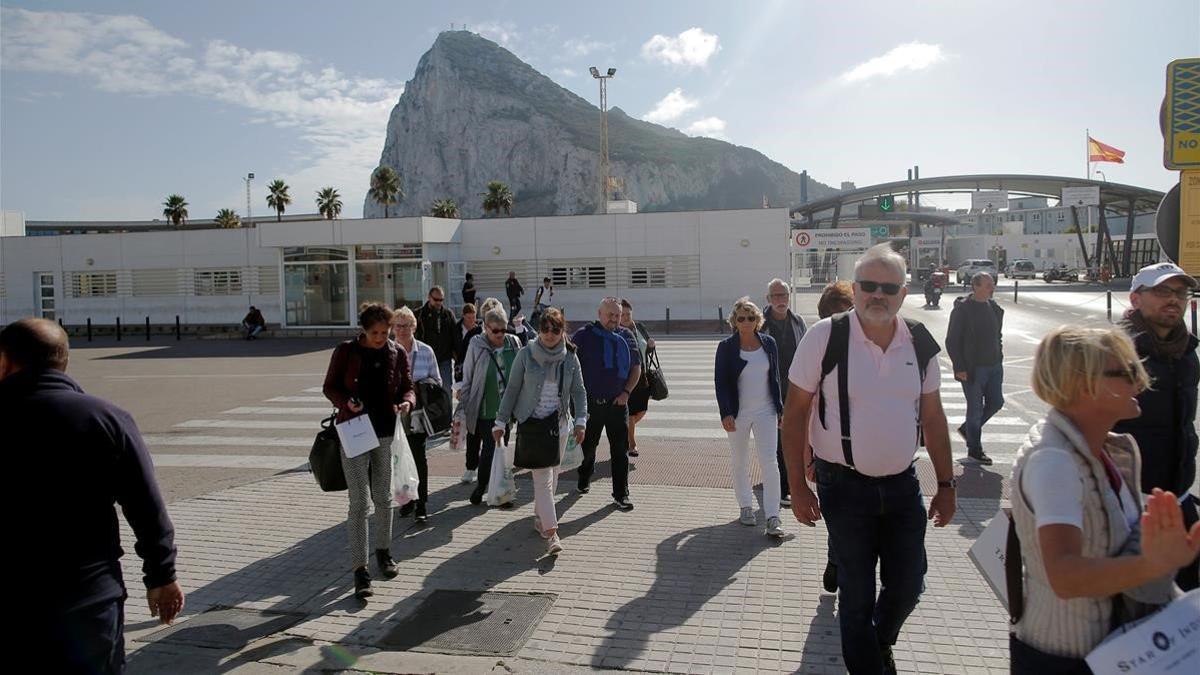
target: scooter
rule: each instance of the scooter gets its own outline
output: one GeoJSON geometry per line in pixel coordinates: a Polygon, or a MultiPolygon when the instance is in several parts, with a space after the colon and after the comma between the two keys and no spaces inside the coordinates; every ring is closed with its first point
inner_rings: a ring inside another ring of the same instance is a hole
{"type": "Polygon", "coordinates": [[[926,307],[939,307],[942,294],[946,280],[946,273],[938,271],[931,274],[924,287],[924,291],[926,307]]]}

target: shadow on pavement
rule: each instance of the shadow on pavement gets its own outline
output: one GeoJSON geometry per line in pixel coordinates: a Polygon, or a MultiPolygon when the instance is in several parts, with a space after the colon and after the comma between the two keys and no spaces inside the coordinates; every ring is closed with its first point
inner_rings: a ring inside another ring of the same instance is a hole
{"type": "Polygon", "coordinates": [[[840,630],[834,611],[836,596],[832,594],[822,594],[813,617],[806,632],[805,642],[802,648],[801,665],[798,672],[827,672],[827,669],[837,669],[841,667],[841,649],[840,630]]]}
{"type": "Polygon", "coordinates": [[[71,342],[72,351],[84,353],[90,349],[107,349],[122,348],[130,350],[123,353],[97,357],[97,361],[120,360],[210,358],[249,358],[282,357],[326,351],[330,353],[341,340],[337,338],[266,339],[253,341],[235,340],[189,340],[177,341],[162,337],[156,337],[149,342],[141,338],[128,337],[119,342],[111,339],[98,340],[90,343],[76,336],[71,342]]]}
{"type": "Polygon", "coordinates": [[[681,625],[727,587],[738,582],[737,575],[759,552],[779,544],[763,536],[758,528],[748,528],[735,521],[720,525],[696,528],[673,535],[657,544],[655,581],[646,594],[627,603],[612,614],[605,626],[609,633],[594,653],[591,665],[595,668],[625,668],[646,651],[648,641],[654,633],[681,625]]]}

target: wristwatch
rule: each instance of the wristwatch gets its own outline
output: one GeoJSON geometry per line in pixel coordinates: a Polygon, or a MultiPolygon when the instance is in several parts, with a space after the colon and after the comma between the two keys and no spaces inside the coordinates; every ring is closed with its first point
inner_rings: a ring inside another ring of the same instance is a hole
{"type": "Polygon", "coordinates": [[[952,477],[951,479],[944,481],[937,481],[937,488],[944,488],[957,489],[957,479],[952,477]]]}

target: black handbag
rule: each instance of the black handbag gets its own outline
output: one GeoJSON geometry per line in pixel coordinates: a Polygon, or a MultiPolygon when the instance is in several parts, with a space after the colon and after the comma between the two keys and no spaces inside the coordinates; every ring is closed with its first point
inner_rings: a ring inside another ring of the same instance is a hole
{"type": "Polygon", "coordinates": [[[450,429],[452,420],[452,404],[450,395],[442,386],[431,380],[422,380],[416,384],[417,409],[424,411],[435,434],[450,429]]]}
{"type": "Polygon", "coordinates": [[[544,418],[531,418],[517,425],[517,436],[514,457],[514,467],[532,469],[552,467],[559,465],[559,418],[556,413],[544,418]]]}
{"type": "Polygon", "coordinates": [[[668,389],[662,369],[657,356],[656,350],[650,350],[647,355],[647,362],[644,375],[651,399],[658,401],[665,400],[668,396],[668,389]]]}
{"type": "Polygon", "coordinates": [[[336,413],[321,421],[321,429],[316,436],[309,457],[309,468],[321,490],[327,492],[345,491],[347,487],[341,459],[342,452],[339,438],[334,424],[336,417],[336,413]]]}

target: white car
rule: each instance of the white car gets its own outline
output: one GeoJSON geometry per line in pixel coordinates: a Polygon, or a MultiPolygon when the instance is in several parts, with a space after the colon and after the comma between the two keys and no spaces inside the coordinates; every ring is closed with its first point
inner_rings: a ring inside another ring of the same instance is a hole
{"type": "Polygon", "coordinates": [[[1032,261],[1025,259],[1017,259],[1012,262],[1009,267],[1006,276],[1010,278],[1019,279],[1025,278],[1030,279],[1036,278],[1036,268],[1032,261]]]}
{"type": "Polygon", "coordinates": [[[989,259],[967,259],[957,270],[956,276],[958,285],[969,285],[971,279],[974,274],[981,271],[985,271],[991,274],[998,283],[998,273],[994,262],[989,259]]]}

